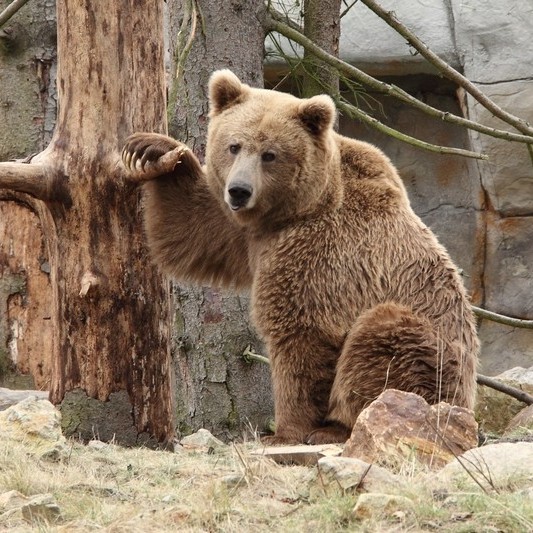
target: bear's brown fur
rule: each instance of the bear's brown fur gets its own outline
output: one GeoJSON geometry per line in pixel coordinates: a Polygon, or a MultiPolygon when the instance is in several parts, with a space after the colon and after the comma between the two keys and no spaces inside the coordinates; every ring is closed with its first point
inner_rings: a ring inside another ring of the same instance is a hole
{"type": "Polygon", "coordinates": [[[333,129],[335,109],[330,97],[319,96],[304,100],[274,91],[250,88],[228,70],[213,73],[209,86],[211,106],[205,169],[201,167],[195,156],[176,140],[155,134],[134,134],[126,144],[123,154],[133,179],[146,180],[145,222],[148,239],[155,261],[176,278],[190,282],[251,289],[253,322],[267,344],[271,365],[275,399],[276,433],[271,443],[324,443],[346,439],[360,411],[387,387],[417,393],[433,403],[443,400],[471,409],[473,405],[478,343],[474,318],[457,270],[442,246],[411,209],[402,181],[388,158],[374,146],[338,135],[333,129]],[[156,164],[160,157],[181,146],[181,161],[171,173],[151,179],[144,172],[145,164],[156,164]]]}

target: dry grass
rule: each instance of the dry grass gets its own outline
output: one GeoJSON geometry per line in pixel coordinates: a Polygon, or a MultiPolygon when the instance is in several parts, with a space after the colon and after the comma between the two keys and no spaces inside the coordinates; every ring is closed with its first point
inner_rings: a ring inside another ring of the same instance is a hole
{"type": "Polygon", "coordinates": [[[82,532],[99,530],[109,532],[212,531],[235,532],[261,531],[298,532],[382,531],[521,532],[533,530],[533,495],[525,491],[484,494],[480,492],[435,492],[431,487],[431,478],[410,468],[404,473],[409,484],[398,492],[414,501],[414,512],[398,513],[359,520],[352,515],[357,495],[322,487],[316,475],[316,467],[282,466],[265,459],[252,457],[249,453],[251,445],[230,446],[214,453],[183,451],[174,454],[143,449],[126,449],[110,445],[98,449],[71,442],[68,455],[56,462],[39,459],[20,443],[0,442],[0,493],[14,489],[28,496],[51,492],[61,509],[61,520],[56,523],[29,524],[19,514],[3,515],[0,507],[0,529],[12,531],[55,531],[82,532]]]}

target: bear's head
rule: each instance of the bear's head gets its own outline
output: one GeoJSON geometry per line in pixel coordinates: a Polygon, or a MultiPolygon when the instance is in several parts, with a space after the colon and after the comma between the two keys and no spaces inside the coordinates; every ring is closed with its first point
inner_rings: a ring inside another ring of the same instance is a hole
{"type": "Polygon", "coordinates": [[[212,74],[209,85],[210,117],[206,158],[207,174],[210,188],[223,204],[229,215],[241,224],[258,227],[278,227],[311,213],[339,196],[339,152],[334,136],[335,107],[330,97],[322,95],[306,99],[299,99],[291,95],[274,91],[252,88],[242,83],[230,70],[221,70],[212,74]]]}

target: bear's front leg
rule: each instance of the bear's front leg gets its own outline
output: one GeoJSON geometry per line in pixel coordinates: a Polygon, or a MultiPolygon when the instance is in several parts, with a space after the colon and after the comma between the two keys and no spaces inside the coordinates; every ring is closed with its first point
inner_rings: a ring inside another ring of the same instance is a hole
{"type": "Polygon", "coordinates": [[[198,160],[187,146],[167,136],[159,134],[142,132],[133,134],[128,138],[122,151],[122,161],[128,172],[127,178],[138,182],[151,180],[174,171],[178,174],[196,177],[202,175],[202,169],[198,160]]]}
{"type": "Polygon", "coordinates": [[[349,436],[349,430],[342,425],[326,421],[330,394],[335,372],[338,350],[315,339],[307,338],[302,334],[289,337],[285,342],[276,343],[268,342],[274,392],[276,431],[275,435],[263,438],[263,442],[269,445],[296,444],[320,444],[344,442],[349,436]]]}

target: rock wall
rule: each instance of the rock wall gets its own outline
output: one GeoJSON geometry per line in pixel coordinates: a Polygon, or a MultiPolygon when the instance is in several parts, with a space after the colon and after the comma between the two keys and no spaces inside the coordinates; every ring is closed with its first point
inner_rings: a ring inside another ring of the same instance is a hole
{"type": "MultiPolygon", "coordinates": [[[[382,112],[370,96],[362,99],[370,103],[378,116],[396,128],[433,143],[469,148],[486,153],[490,159],[486,162],[430,154],[390,139],[351,121],[342,120],[341,125],[344,133],[367,139],[382,147],[399,168],[416,211],[436,232],[464,273],[474,302],[490,310],[516,317],[533,319],[533,163],[524,144],[507,142],[458,129],[423,116],[393,101],[377,99],[384,107],[382,112]]],[[[463,73],[499,105],[533,124],[533,3],[520,0],[497,2],[490,0],[380,0],[383,6],[392,11],[433,50],[463,73]]],[[[474,120],[503,129],[511,130],[470,98],[460,101],[452,86],[441,78],[426,75],[436,73],[407,43],[364,5],[358,2],[343,20],[340,51],[342,58],[375,76],[402,76],[393,80],[434,106],[464,114],[474,120]]],[[[482,343],[481,371],[492,375],[514,366],[529,366],[533,356],[533,331],[513,328],[484,320],[479,324],[482,343]]]]}

